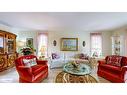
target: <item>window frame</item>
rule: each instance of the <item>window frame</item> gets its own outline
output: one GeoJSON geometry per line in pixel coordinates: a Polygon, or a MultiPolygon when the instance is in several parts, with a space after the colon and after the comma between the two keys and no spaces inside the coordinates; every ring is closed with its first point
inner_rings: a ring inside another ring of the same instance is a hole
{"type": "Polygon", "coordinates": [[[92,49],[92,36],[99,35],[100,35],[101,39],[101,53],[99,54],[98,55],[99,58],[101,54],[102,57],[103,53],[102,55],[103,47],[103,40],[102,33],[97,32],[95,33],[90,33],[90,56],[93,56],[92,52],[93,54],[92,49]]]}

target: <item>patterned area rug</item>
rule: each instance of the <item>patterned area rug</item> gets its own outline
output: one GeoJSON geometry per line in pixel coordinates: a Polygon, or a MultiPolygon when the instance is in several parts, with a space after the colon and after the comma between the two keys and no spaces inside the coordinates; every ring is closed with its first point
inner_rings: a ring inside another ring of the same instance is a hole
{"type": "Polygon", "coordinates": [[[68,73],[62,72],[60,72],[56,77],[56,78],[55,82],[58,83],[97,83],[97,80],[93,77],[90,75],[86,75],[82,76],[74,75],[68,73]]]}

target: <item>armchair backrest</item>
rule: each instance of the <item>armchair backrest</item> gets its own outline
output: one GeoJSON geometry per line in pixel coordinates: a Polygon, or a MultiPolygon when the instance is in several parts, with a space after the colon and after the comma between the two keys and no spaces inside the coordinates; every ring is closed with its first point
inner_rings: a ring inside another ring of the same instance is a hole
{"type": "Polygon", "coordinates": [[[22,56],[16,59],[15,62],[16,67],[20,66],[24,66],[25,65],[23,61],[23,59],[31,59],[36,58],[37,61],[37,57],[33,55],[24,55],[26,56],[22,56]]]}
{"type": "Polygon", "coordinates": [[[121,62],[120,61],[121,66],[127,66],[127,57],[115,55],[109,55],[109,57],[108,55],[105,59],[107,63],[108,58],[111,57],[122,57],[121,62]]]}
{"type": "Polygon", "coordinates": [[[123,66],[127,66],[127,57],[122,57],[121,64],[123,66]]]}

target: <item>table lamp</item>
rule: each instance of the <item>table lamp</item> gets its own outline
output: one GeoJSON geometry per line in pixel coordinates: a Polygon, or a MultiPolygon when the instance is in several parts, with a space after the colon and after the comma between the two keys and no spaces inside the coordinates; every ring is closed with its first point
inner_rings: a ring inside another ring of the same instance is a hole
{"type": "Polygon", "coordinates": [[[46,46],[41,46],[40,53],[41,51],[41,58],[45,58],[46,46]]]}

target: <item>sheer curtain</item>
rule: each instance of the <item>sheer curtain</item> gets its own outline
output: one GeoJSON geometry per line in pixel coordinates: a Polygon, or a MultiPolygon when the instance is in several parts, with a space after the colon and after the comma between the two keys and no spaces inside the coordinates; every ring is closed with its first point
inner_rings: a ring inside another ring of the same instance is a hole
{"type": "Polygon", "coordinates": [[[91,55],[94,56],[98,57],[102,55],[102,34],[100,33],[90,33],[91,43],[91,55]]]}
{"type": "Polygon", "coordinates": [[[38,56],[41,56],[42,54],[42,52],[44,56],[47,57],[47,52],[48,48],[47,44],[48,46],[48,34],[46,33],[38,33],[38,53],[37,51],[38,56]]]}

